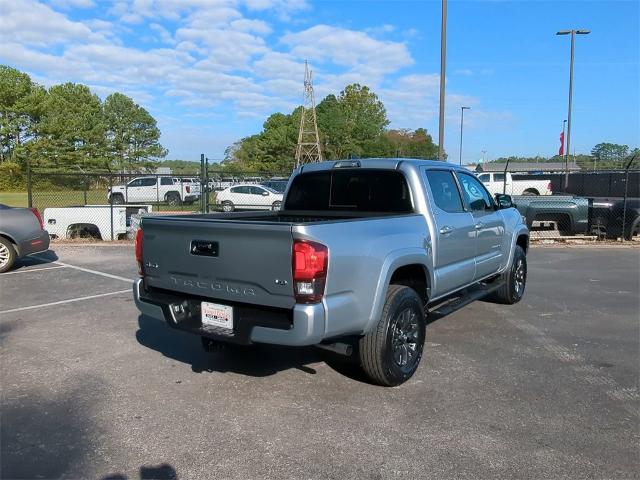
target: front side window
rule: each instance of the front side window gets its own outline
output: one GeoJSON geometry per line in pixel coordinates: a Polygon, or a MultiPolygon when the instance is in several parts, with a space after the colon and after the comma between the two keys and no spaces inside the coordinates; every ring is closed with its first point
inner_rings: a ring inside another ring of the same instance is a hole
{"type": "Polygon", "coordinates": [[[255,195],[264,195],[262,194],[266,191],[259,187],[250,187],[251,193],[255,195]]]}
{"type": "Polygon", "coordinates": [[[141,186],[145,187],[154,186],[156,185],[157,181],[155,178],[145,178],[141,179],[141,186]]]}
{"type": "Polygon", "coordinates": [[[128,187],[140,187],[142,184],[142,179],[134,179],[127,184],[128,187]]]}
{"type": "Polygon", "coordinates": [[[463,173],[458,173],[458,179],[459,179],[465,201],[471,210],[478,211],[489,209],[493,207],[493,203],[488,193],[484,187],[476,178],[471,175],[463,173]]]}
{"type": "Polygon", "coordinates": [[[427,170],[426,175],[430,188],[433,199],[437,207],[447,212],[454,213],[464,212],[463,206],[459,191],[452,173],[453,172],[441,170],[427,170]]]}

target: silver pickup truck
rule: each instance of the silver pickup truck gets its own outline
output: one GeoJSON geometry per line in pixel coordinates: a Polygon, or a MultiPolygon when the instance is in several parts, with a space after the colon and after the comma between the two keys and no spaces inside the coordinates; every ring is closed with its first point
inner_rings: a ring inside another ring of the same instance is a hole
{"type": "Polygon", "coordinates": [[[282,210],[262,213],[237,213],[155,217],[143,217],[136,239],[136,256],[140,275],[133,287],[136,304],[143,314],[164,320],[174,327],[200,335],[207,350],[217,343],[262,343],[297,346],[314,345],[356,357],[373,383],[390,386],[401,384],[414,374],[422,355],[428,314],[440,315],[484,296],[505,304],[517,303],[524,293],[529,232],[507,195],[497,195],[495,202],[480,181],[468,171],[443,162],[405,159],[362,159],[307,164],[295,170],[286,189],[282,210]]]}

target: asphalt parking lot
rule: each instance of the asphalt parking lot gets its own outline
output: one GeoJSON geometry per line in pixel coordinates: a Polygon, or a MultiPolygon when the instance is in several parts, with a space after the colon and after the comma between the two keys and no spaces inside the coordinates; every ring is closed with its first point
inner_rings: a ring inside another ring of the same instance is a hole
{"type": "Polygon", "coordinates": [[[499,478],[637,478],[640,467],[639,327],[640,253],[639,248],[533,248],[529,257],[529,283],[522,303],[509,307],[477,302],[428,326],[425,356],[417,373],[406,385],[391,389],[368,385],[352,368],[326,364],[319,350],[261,347],[208,354],[201,350],[199,339],[138,315],[129,290],[135,271],[131,246],[69,246],[24,261],[16,272],[0,276],[0,308],[2,411],[0,474],[1,478],[100,478],[104,479],[175,478],[499,478]]]}

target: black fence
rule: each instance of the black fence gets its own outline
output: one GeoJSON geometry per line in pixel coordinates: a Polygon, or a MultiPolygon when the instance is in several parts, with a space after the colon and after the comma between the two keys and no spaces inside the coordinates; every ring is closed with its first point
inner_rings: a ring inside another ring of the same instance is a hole
{"type": "Polygon", "coordinates": [[[62,238],[85,237],[89,236],[106,240],[127,237],[131,229],[131,217],[140,213],[165,214],[207,213],[217,211],[252,210],[275,210],[281,208],[282,196],[288,180],[288,175],[279,173],[269,174],[250,172],[236,173],[232,175],[212,173],[207,177],[197,175],[179,175],[103,173],[59,173],[33,170],[28,179],[28,204],[41,212],[47,228],[53,236],[62,238]]]}
{"type": "MultiPolygon", "coordinates": [[[[28,178],[28,204],[41,212],[47,228],[52,235],[62,238],[84,237],[89,236],[105,240],[129,237],[139,214],[180,214],[204,212],[254,210],[277,210],[281,208],[283,195],[289,174],[280,172],[265,173],[247,172],[230,173],[210,172],[208,176],[184,175],[90,173],[60,173],[34,170],[28,178]]],[[[587,235],[597,238],[632,238],[640,229],[640,171],[634,170],[569,174],[568,188],[564,191],[564,174],[535,174],[511,172],[511,183],[506,183],[504,174],[483,172],[479,177],[492,195],[504,192],[513,195],[514,202],[533,231],[532,236],[540,238],[587,235]]]]}

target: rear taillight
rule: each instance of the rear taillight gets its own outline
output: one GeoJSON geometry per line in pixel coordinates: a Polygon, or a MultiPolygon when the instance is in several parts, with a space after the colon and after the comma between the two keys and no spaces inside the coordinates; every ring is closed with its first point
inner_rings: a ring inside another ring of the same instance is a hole
{"type": "Polygon", "coordinates": [[[552,190],[552,184],[550,181],[547,186],[547,189],[550,193],[552,190]]]}
{"type": "Polygon", "coordinates": [[[186,193],[191,193],[191,188],[188,184],[185,188],[186,189],[186,193]]]}
{"type": "Polygon", "coordinates": [[[39,212],[36,208],[30,208],[31,211],[37,219],[40,225],[41,230],[45,229],[44,228],[44,223],[42,217],[39,212]]]}
{"type": "Polygon", "coordinates": [[[138,268],[138,272],[140,276],[144,276],[143,255],[143,231],[141,228],[137,230],[135,238],[135,256],[138,268]]]}
{"type": "Polygon", "coordinates": [[[293,249],[292,269],[294,285],[294,292],[297,303],[317,303],[321,301],[324,294],[328,264],[328,251],[327,247],[319,243],[308,241],[298,240],[294,240],[293,249]]]}

